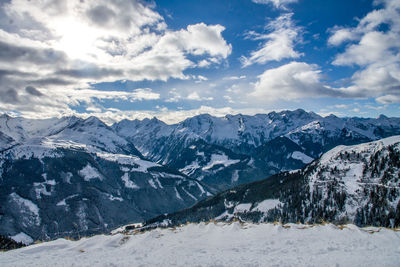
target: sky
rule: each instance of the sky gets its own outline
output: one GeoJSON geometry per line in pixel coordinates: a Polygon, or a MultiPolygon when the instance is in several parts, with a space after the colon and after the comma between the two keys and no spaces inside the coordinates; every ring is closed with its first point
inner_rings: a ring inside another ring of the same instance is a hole
{"type": "Polygon", "coordinates": [[[94,115],[109,123],[123,119],[149,118],[155,116],[168,123],[176,123],[188,117],[204,113],[219,116],[230,114],[252,114],[300,108],[323,115],[334,114],[339,116],[376,117],[381,114],[400,118],[400,0],[238,0],[161,0],[157,1],[127,0],[0,0],[0,112],[32,118],[43,118],[76,115],[84,117],[94,115]]]}

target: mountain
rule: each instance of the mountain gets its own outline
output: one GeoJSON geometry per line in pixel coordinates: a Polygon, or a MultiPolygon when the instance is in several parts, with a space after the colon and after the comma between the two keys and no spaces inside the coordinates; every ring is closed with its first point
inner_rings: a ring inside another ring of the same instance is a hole
{"type": "Polygon", "coordinates": [[[400,119],[381,116],[376,119],[348,118],[339,118],[333,115],[322,117],[314,113],[299,109],[292,111],[272,112],[268,114],[258,114],[253,116],[243,115],[227,115],[223,117],[216,117],[206,114],[195,116],[173,125],[168,125],[154,118],[141,121],[137,120],[131,121],[125,120],[111,126],[116,132],[137,146],[141,153],[155,161],[184,171],[192,177],[203,181],[213,187],[220,189],[226,189],[233,186],[259,180],[282,171],[299,169],[328,150],[338,145],[352,145],[376,140],[394,135],[400,134],[400,119]],[[213,155],[233,164],[220,166],[214,170],[211,177],[207,167],[213,155]],[[191,151],[198,156],[192,155],[187,158],[181,155],[189,155],[191,151]],[[205,159],[199,158],[204,154],[205,159]]]}
{"type": "MultiPolygon", "coordinates": [[[[208,115],[195,116],[175,125],[168,125],[156,118],[132,121],[124,120],[109,127],[96,117],[84,119],[72,116],[68,117],[35,120],[0,115],[0,234],[11,236],[28,236],[32,239],[54,238],[58,236],[88,234],[107,231],[113,227],[130,222],[147,220],[158,215],[184,209],[213,194],[231,187],[263,179],[280,172],[298,169],[318,158],[322,153],[339,144],[356,144],[400,133],[400,119],[381,116],[376,119],[325,117],[299,110],[250,116],[240,115],[229,115],[219,118],[208,115]]],[[[281,190],[274,175],[266,184],[277,192],[281,190]]],[[[288,173],[288,177],[305,175],[288,173]]],[[[296,184],[297,190],[303,188],[300,184],[296,184]]]]}
{"type": "Polygon", "coordinates": [[[215,191],[204,184],[177,171],[145,159],[132,143],[115,133],[113,129],[94,117],[83,119],[72,117],[44,120],[31,120],[1,116],[0,123],[2,136],[6,136],[0,156],[0,234],[8,236],[26,236],[32,240],[40,240],[65,236],[87,235],[100,232],[106,232],[120,225],[135,221],[142,221],[158,215],[185,208],[210,195],[215,191]]]}
{"type": "Polygon", "coordinates": [[[193,207],[173,214],[160,216],[147,222],[147,226],[160,225],[177,225],[188,222],[195,222],[213,220],[231,221],[235,219],[253,222],[271,222],[278,221],[285,222],[317,223],[325,221],[337,223],[353,223],[360,226],[373,225],[377,226],[394,227],[400,226],[400,136],[394,136],[382,140],[351,146],[339,146],[322,155],[320,159],[314,161],[301,170],[281,173],[264,180],[238,186],[201,201],[193,207]]]}
{"type": "Polygon", "coordinates": [[[0,118],[0,130],[2,138],[6,142],[2,142],[1,145],[3,151],[18,145],[41,146],[41,145],[66,148],[79,146],[91,151],[104,151],[112,153],[118,153],[143,157],[133,144],[118,135],[109,127],[96,117],[90,117],[86,119],[77,118],[73,116],[69,117],[35,120],[31,120],[23,118],[13,118],[3,114],[0,118]]]}

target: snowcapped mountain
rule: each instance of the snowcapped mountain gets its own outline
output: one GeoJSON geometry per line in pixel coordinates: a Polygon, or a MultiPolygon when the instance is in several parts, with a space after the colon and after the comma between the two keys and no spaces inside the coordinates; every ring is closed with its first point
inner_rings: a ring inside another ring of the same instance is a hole
{"type": "MultiPolygon", "coordinates": [[[[73,117],[33,120],[0,115],[0,234],[10,236],[27,234],[36,239],[81,233],[103,232],[117,225],[137,220],[142,221],[158,215],[188,207],[218,191],[237,185],[256,181],[285,170],[299,169],[319,157],[321,153],[339,144],[355,144],[400,133],[400,119],[381,117],[374,119],[324,117],[300,110],[249,116],[237,115],[218,118],[207,115],[199,115],[174,125],[168,125],[156,119],[137,121],[122,121],[109,127],[94,116],[86,119],[73,117]]],[[[274,184],[278,178],[270,178],[266,183],[280,193],[280,183],[274,184]]],[[[304,175],[293,173],[287,177],[304,175]]]]}
{"type": "Polygon", "coordinates": [[[400,136],[394,136],[382,140],[351,146],[339,146],[322,155],[320,159],[314,161],[301,170],[281,173],[264,180],[232,188],[206,200],[201,201],[191,208],[170,215],[162,216],[149,221],[148,225],[168,224],[175,225],[189,221],[193,222],[206,221],[212,219],[217,220],[230,221],[236,218],[245,221],[259,222],[274,221],[311,223],[325,221],[337,223],[353,223],[357,225],[371,225],[391,227],[398,227],[400,223],[400,136]]]}
{"type": "Polygon", "coordinates": [[[294,111],[272,112],[268,114],[258,114],[253,116],[241,115],[228,115],[224,117],[216,117],[206,114],[196,116],[174,125],[168,125],[156,119],[139,121],[122,121],[113,125],[113,129],[120,135],[135,144],[142,153],[153,160],[184,171],[192,177],[202,180],[212,186],[222,189],[241,184],[262,179],[281,171],[299,169],[328,150],[338,145],[351,145],[380,139],[400,133],[400,119],[381,116],[376,119],[346,118],[339,118],[333,115],[326,117],[322,117],[314,113],[299,109],[294,111]],[[235,164],[222,165],[215,169],[210,178],[207,167],[212,163],[213,154],[215,158],[224,156],[225,162],[231,163],[239,159],[235,164]],[[224,152],[214,152],[223,148],[224,152]],[[195,151],[189,147],[196,147],[195,151]],[[203,153],[205,158],[200,158],[203,153]]]}
{"type": "Polygon", "coordinates": [[[3,235],[13,236],[22,233],[30,236],[33,240],[52,238],[60,236],[74,236],[78,234],[85,235],[97,232],[105,232],[119,225],[135,221],[141,221],[163,213],[175,211],[192,205],[201,199],[211,195],[207,187],[196,180],[187,177],[177,172],[135,156],[103,152],[89,152],[80,148],[43,148],[39,152],[37,148],[30,150],[34,152],[28,156],[26,146],[21,154],[17,147],[1,153],[0,208],[0,230],[3,235]]]}
{"type": "Polygon", "coordinates": [[[178,210],[192,205],[201,199],[211,195],[214,191],[202,183],[177,171],[145,159],[130,141],[116,134],[114,130],[95,117],[84,119],[73,117],[44,120],[28,120],[20,118],[13,118],[3,115],[0,119],[0,129],[3,142],[0,154],[0,234],[11,236],[27,236],[35,240],[67,236],[86,235],[98,232],[105,232],[120,225],[135,221],[142,221],[161,214],[178,210]]]}
{"type": "Polygon", "coordinates": [[[0,131],[5,141],[0,143],[2,150],[16,146],[43,146],[57,148],[81,147],[91,151],[104,151],[112,153],[116,153],[134,155],[142,157],[140,153],[133,144],[118,135],[109,127],[96,117],[91,117],[84,119],[73,117],[64,117],[59,119],[55,118],[51,119],[32,120],[21,118],[13,118],[3,114],[0,118],[0,131]]]}

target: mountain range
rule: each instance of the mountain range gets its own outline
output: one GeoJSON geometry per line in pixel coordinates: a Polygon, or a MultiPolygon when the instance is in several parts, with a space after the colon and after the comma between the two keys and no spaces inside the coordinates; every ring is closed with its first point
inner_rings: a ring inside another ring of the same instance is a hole
{"type": "Polygon", "coordinates": [[[382,115],[376,119],[354,118],[340,118],[333,115],[323,117],[314,113],[299,109],[292,111],[272,112],[268,114],[246,115],[228,115],[224,117],[216,117],[206,114],[195,116],[173,125],[168,125],[156,118],[130,121],[125,119],[111,126],[119,135],[134,143],[140,152],[151,160],[170,166],[219,190],[223,190],[233,186],[258,180],[286,170],[300,169],[332,148],[338,145],[349,145],[372,141],[394,135],[400,134],[400,118],[388,118],[382,115]]]}
{"type": "Polygon", "coordinates": [[[20,118],[13,118],[3,115],[0,119],[1,130],[3,139],[0,161],[0,230],[2,234],[10,236],[27,235],[33,240],[51,239],[61,236],[74,236],[105,232],[132,221],[142,221],[164,213],[175,211],[192,205],[201,199],[211,195],[210,191],[206,185],[175,170],[145,159],[132,143],[117,135],[112,129],[96,118],[83,119],[72,117],[44,120],[28,120],[20,118]]]}
{"type": "Polygon", "coordinates": [[[340,224],[352,223],[361,226],[373,226],[396,227],[400,226],[400,136],[394,136],[382,140],[351,146],[338,146],[324,154],[303,169],[295,171],[283,172],[260,181],[235,187],[202,201],[188,209],[167,215],[163,215],[148,221],[145,227],[164,226],[175,226],[189,222],[197,222],[213,220],[222,221],[228,221],[237,220],[256,223],[264,222],[301,223],[321,223],[325,221],[340,224]]]}
{"type": "MultiPolygon", "coordinates": [[[[5,115],[0,116],[0,234],[13,237],[27,234],[27,239],[48,239],[64,236],[88,235],[109,230],[127,223],[149,220],[162,214],[175,212],[191,206],[224,190],[261,180],[261,184],[266,183],[278,193],[281,183],[277,179],[285,184],[286,179],[275,177],[306,177],[306,169],[293,173],[288,171],[300,169],[309,164],[314,164],[323,153],[337,146],[358,144],[400,134],[400,119],[381,116],[376,119],[325,117],[302,110],[253,115],[228,115],[224,117],[215,117],[205,114],[189,118],[177,124],[169,125],[155,118],[140,120],[124,120],[108,126],[96,117],[84,119],[72,116],[68,117],[35,120],[5,115]]],[[[236,213],[227,210],[230,219],[236,213]]],[[[317,218],[340,219],[334,216],[317,218]]],[[[255,216],[253,212],[246,212],[250,217],[255,216]]],[[[383,224],[394,224],[388,219],[383,224]]],[[[302,219],[286,212],[292,218],[302,219]]],[[[315,203],[309,209],[317,208],[315,203]]]]}

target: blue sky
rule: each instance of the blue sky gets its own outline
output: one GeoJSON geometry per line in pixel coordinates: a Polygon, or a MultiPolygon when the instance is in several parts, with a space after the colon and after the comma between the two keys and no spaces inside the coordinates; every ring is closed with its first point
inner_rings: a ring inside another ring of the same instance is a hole
{"type": "Polygon", "coordinates": [[[352,1],[316,0],[256,0],[180,1],[176,0],[146,1],[125,0],[105,1],[4,0],[0,2],[0,57],[0,112],[38,118],[77,114],[83,116],[96,115],[109,122],[127,118],[131,119],[156,116],[169,123],[180,121],[186,117],[204,113],[220,116],[230,113],[254,114],[280,110],[301,108],[324,115],[332,113],[343,116],[375,117],[381,114],[400,117],[400,0],[356,0],[352,1]]]}

